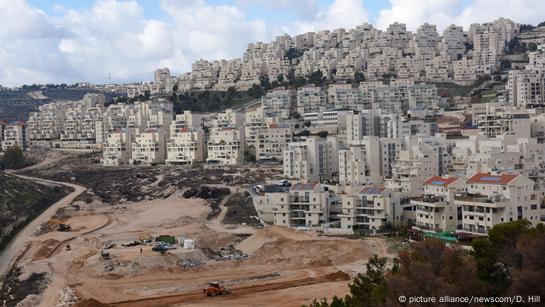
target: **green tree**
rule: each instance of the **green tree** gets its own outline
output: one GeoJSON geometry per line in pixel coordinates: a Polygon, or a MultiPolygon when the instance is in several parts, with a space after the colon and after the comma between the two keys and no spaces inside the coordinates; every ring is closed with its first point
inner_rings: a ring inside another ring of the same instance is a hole
{"type": "Polygon", "coordinates": [[[318,70],[310,74],[309,78],[309,82],[310,82],[318,86],[322,85],[325,79],[321,70],[318,70]]]}
{"type": "Polygon", "coordinates": [[[359,84],[360,82],[364,82],[365,81],[365,77],[363,73],[361,72],[355,72],[354,75],[354,83],[359,84]]]}
{"type": "Polygon", "coordinates": [[[322,138],[326,138],[328,136],[328,132],[326,131],[321,131],[317,133],[318,136],[322,138]]]}
{"type": "Polygon", "coordinates": [[[18,168],[22,166],[24,162],[24,158],[22,149],[18,146],[16,145],[11,147],[10,147],[4,152],[3,163],[4,167],[10,169],[14,169],[18,168]]]}
{"type": "Polygon", "coordinates": [[[482,238],[476,239],[472,242],[473,254],[478,266],[477,271],[479,278],[490,283],[501,291],[505,289],[511,282],[510,271],[514,269],[521,270],[523,263],[523,257],[517,245],[517,241],[520,236],[531,232],[533,228],[528,220],[519,220],[511,222],[498,224],[489,231],[487,238],[482,238]]]}
{"type": "Polygon", "coordinates": [[[256,157],[255,154],[250,151],[251,150],[246,149],[243,154],[244,158],[244,161],[249,162],[254,162],[256,161],[256,157]]]}
{"type": "Polygon", "coordinates": [[[388,285],[386,276],[387,270],[386,268],[387,258],[381,257],[374,255],[369,261],[366,266],[367,269],[365,274],[358,274],[353,283],[349,284],[350,292],[343,300],[336,297],[333,298],[331,303],[328,303],[327,299],[315,300],[311,305],[311,307],[342,307],[346,306],[361,307],[385,306],[388,293],[388,285]]]}

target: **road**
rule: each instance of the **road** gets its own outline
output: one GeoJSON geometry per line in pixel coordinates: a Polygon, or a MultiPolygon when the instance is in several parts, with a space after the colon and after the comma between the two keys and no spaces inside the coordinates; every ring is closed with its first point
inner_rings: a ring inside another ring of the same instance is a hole
{"type": "Polygon", "coordinates": [[[56,213],[58,209],[67,206],[72,203],[72,201],[86,190],[86,188],[81,186],[69,183],[52,181],[48,180],[13,174],[11,174],[24,179],[31,180],[38,183],[47,184],[61,184],[73,188],[74,191],[57,202],[52,205],[36,218],[17,234],[0,254],[0,276],[5,275],[9,270],[13,264],[14,261],[23,249],[25,245],[32,237],[37,228],[42,224],[46,222],[56,213]]]}

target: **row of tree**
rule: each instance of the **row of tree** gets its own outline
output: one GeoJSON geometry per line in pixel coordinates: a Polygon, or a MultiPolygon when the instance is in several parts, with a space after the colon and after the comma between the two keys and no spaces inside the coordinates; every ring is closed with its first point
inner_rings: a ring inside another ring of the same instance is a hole
{"type": "MultiPolygon", "coordinates": [[[[392,265],[388,266],[388,259],[375,256],[368,262],[366,273],[358,275],[350,285],[350,294],[343,298],[334,297],[331,301],[324,299],[314,301],[311,307],[404,306],[409,302],[401,302],[400,297],[433,297],[438,298],[448,296],[452,297],[471,296],[488,297],[519,296],[526,301],[517,306],[537,306],[526,298],[533,296],[545,297],[545,227],[542,223],[535,227],[525,220],[500,224],[492,228],[487,238],[475,239],[472,243],[473,251],[469,252],[456,246],[447,247],[443,241],[435,239],[428,239],[415,245],[412,249],[400,252],[398,259],[394,259],[392,265]]],[[[459,306],[468,304],[435,304],[440,305],[459,306]]],[[[434,304],[410,304],[416,306],[435,305],[434,304]]],[[[508,304],[490,304],[487,306],[503,306],[508,304]]]]}

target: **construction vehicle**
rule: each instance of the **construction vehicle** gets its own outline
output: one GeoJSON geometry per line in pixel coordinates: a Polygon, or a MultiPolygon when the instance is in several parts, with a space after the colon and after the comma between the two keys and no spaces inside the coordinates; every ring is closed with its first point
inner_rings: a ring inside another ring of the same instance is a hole
{"type": "Polygon", "coordinates": [[[211,282],[209,283],[208,283],[207,287],[203,289],[203,293],[207,295],[213,297],[217,295],[222,295],[231,294],[231,290],[222,286],[217,282],[211,282]]]}
{"type": "Polygon", "coordinates": [[[64,232],[71,231],[71,226],[67,224],[62,224],[62,223],[58,225],[58,231],[64,232]]]}
{"type": "Polygon", "coordinates": [[[109,259],[110,257],[110,253],[103,252],[105,251],[103,249],[101,252],[101,257],[104,259],[109,259]]]}

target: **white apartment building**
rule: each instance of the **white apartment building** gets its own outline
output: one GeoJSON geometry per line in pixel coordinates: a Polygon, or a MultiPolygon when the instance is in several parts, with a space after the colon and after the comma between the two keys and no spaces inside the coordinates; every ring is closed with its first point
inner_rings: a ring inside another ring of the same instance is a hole
{"type": "Polygon", "coordinates": [[[206,161],[210,163],[215,163],[229,165],[241,164],[243,162],[245,146],[244,129],[241,127],[237,128],[227,127],[222,128],[214,127],[211,131],[207,144],[207,157],[206,161]]]}
{"type": "Polygon", "coordinates": [[[418,138],[406,139],[407,145],[405,149],[400,151],[397,160],[392,165],[392,177],[385,180],[385,187],[401,192],[402,196],[413,197],[422,195],[424,181],[433,176],[443,174],[447,169],[449,163],[450,157],[447,151],[447,144],[443,141],[435,138],[427,139],[418,138]]]}
{"type": "Polygon", "coordinates": [[[338,180],[341,185],[352,185],[359,186],[378,184],[382,183],[383,179],[381,168],[381,159],[379,137],[367,136],[360,140],[351,142],[347,144],[346,149],[342,149],[338,151],[339,161],[339,169],[338,180]]]}
{"type": "Polygon", "coordinates": [[[198,162],[203,162],[205,157],[205,144],[204,133],[202,129],[194,128],[181,128],[177,130],[173,130],[171,125],[171,131],[170,138],[166,144],[166,164],[190,164],[198,162]]]}
{"type": "Polygon", "coordinates": [[[376,110],[364,110],[355,112],[346,116],[346,130],[347,142],[359,141],[365,136],[380,136],[380,112],[376,110]]]}
{"type": "Polygon", "coordinates": [[[267,93],[266,95],[262,96],[262,106],[266,112],[274,114],[281,118],[289,118],[292,105],[292,98],[293,94],[292,91],[283,87],[278,87],[267,93]]]}
{"type": "Polygon", "coordinates": [[[329,104],[333,105],[337,109],[357,109],[361,108],[362,101],[361,96],[360,90],[357,88],[353,88],[351,84],[349,84],[342,82],[337,82],[329,85],[328,92],[328,100],[329,104]]]}
{"type": "Polygon", "coordinates": [[[347,123],[347,119],[350,115],[354,114],[354,110],[320,110],[319,112],[311,113],[305,113],[303,116],[303,123],[310,123],[310,129],[317,132],[324,131],[333,134],[341,134],[346,131],[347,123]]]}
{"type": "Polygon", "coordinates": [[[309,227],[318,226],[329,221],[330,215],[334,214],[333,203],[333,199],[331,193],[322,184],[314,183],[299,183],[293,185],[287,193],[275,193],[273,206],[274,224],[291,227],[309,227]]]}
{"type": "Polygon", "coordinates": [[[416,219],[413,228],[424,231],[435,232],[454,231],[458,228],[459,210],[455,205],[454,198],[455,194],[462,192],[465,188],[465,179],[453,176],[434,176],[424,181],[424,191],[423,195],[410,198],[410,204],[415,210],[416,219]]]}
{"type": "Polygon", "coordinates": [[[375,231],[379,230],[388,223],[397,224],[401,222],[403,211],[400,204],[400,197],[397,192],[380,187],[368,186],[362,189],[358,193],[341,196],[342,201],[341,212],[338,216],[340,220],[341,229],[348,230],[352,230],[361,229],[375,231]]]}
{"type": "Polygon", "coordinates": [[[528,69],[520,70],[510,70],[508,76],[508,81],[506,87],[508,91],[508,99],[511,105],[519,107],[525,107],[532,108],[545,106],[545,67],[543,66],[533,67],[529,65],[528,69]]]}
{"type": "Polygon", "coordinates": [[[132,144],[134,140],[135,132],[125,128],[113,133],[109,133],[103,145],[102,149],[103,153],[102,164],[108,166],[114,166],[127,165],[131,162],[132,156],[132,144]]]}
{"type": "Polygon", "coordinates": [[[217,113],[213,118],[212,122],[212,126],[217,128],[234,127],[241,127],[244,122],[244,116],[242,113],[234,111],[231,109],[227,109],[223,112],[217,113]]]}
{"type": "Polygon", "coordinates": [[[328,136],[327,138],[313,137],[307,137],[304,141],[289,143],[288,148],[283,151],[283,175],[287,178],[300,180],[304,182],[315,182],[335,178],[338,172],[338,141],[336,137],[328,136]]]}
{"type": "Polygon", "coordinates": [[[525,219],[535,225],[545,220],[545,212],[538,193],[534,189],[535,183],[526,176],[516,174],[478,173],[470,177],[466,182],[468,192],[455,195],[455,204],[463,209],[461,210],[462,218],[462,227],[459,231],[465,233],[485,235],[494,226],[500,223],[518,220],[525,219]]]}
{"type": "Polygon", "coordinates": [[[206,117],[204,114],[199,114],[191,112],[186,110],[181,114],[176,114],[175,117],[170,126],[170,133],[171,135],[183,128],[190,128],[201,129],[204,121],[205,121],[206,117]]]}
{"type": "Polygon", "coordinates": [[[307,113],[316,113],[328,108],[327,103],[326,94],[322,91],[320,87],[317,87],[313,84],[308,84],[304,86],[297,89],[297,111],[300,115],[307,113]]]}
{"type": "Polygon", "coordinates": [[[531,123],[529,111],[523,109],[509,108],[504,109],[495,109],[497,110],[488,109],[487,113],[478,115],[476,123],[478,125],[480,134],[490,138],[507,134],[522,138],[530,138],[531,128],[531,123]]]}
{"type": "Polygon", "coordinates": [[[455,81],[473,81],[477,80],[477,75],[475,67],[475,62],[467,57],[463,57],[462,59],[458,60],[452,62],[454,78],[455,81]]]}
{"type": "Polygon", "coordinates": [[[166,154],[166,145],[167,135],[164,130],[160,129],[150,128],[136,134],[131,147],[132,151],[132,155],[129,163],[133,165],[150,165],[161,164],[165,162],[166,154]]]}
{"type": "Polygon", "coordinates": [[[5,151],[8,148],[16,146],[24,150],[28,149],[29,142],[28,135],[29,135],[28,130],[28,126],[23,122],[13,122],[6,125],[2,125],[3,137],[1,144],[1,149],[5,151]]]}
{"type": "Polygon", "coordinates": [[[293,130],[289,124],[269,124],[267,128],[259,130],[257,136],[256,149],[256,160],[267,160],[274,159],[272,160],[282,161],[283,157],[283,152],[293,140],[293,130]]]}

